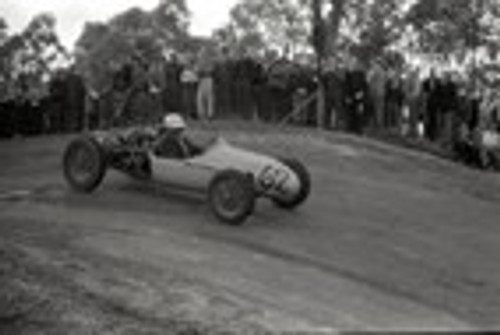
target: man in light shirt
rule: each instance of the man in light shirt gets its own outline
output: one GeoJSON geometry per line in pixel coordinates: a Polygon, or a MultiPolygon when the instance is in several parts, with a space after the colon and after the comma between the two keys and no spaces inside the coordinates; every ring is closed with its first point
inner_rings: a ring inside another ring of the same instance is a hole
{"type": "Polygon", "coordinates": [[[184,114],[190,117],[196,117],[196,96],[199,78],[194,68],[194,61],[187,61],[182,71],[180,80],[182,87],[182,95],[184,114]]]}
{"type": "Polygon", "coordinates": [[[213,77],[213,73],[214,67],[213,60],[207,48],[202,50],[199,56],[198,63],[198,70],[199,80],[197,94],[197,112],[199,120],[209,120],[213,119],[215,112],[214,82],[213,77]]]}

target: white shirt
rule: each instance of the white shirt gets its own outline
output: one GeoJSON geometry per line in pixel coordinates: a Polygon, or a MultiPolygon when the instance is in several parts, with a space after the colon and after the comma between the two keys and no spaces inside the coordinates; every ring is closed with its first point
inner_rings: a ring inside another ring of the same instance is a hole
{"type": "Polygon", "coordinates": [[[198,78],[197,74],[193,71],[189,69],[185,69],[181,74],[181,82],[184,83],[194,83],[198,82],[198,78]]]}

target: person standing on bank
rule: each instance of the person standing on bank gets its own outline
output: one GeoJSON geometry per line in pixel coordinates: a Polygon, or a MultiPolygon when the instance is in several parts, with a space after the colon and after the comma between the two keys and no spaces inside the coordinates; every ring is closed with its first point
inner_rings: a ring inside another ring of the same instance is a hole
{"type": "Polygon", "coordinates": [[[231,102],[233,97],[232,93],[233,85],[231,75],[232,77],[233,60],[228,47],[223,47],[218,58],[214,64],[213,76],[214,80],[214,90],[217,113],[220,115],[226,116],[230,115],[233,111],[232,103],[231,102]]]}
{"type": "Polygon", "coordinates": [[[422,84],[422,91],[425,97],[425,134],[427,139],[433,142],[437,140],[439,136],[439,120],[438,116],[440,111],[440,103],[441,97],[439,96],[441,83],[439,78],[438,78],[434,69],[431,69],[429,76],[422,84]]]}
{"type": "Polygon", "coordinates": [[[197,115],[195,102],[196,98],[198,82],[198,76],[194,69],[194,63],[192,60],[188,60],[185,65],[183,70],[181,72],[181,76],[180,80],[182,88],[182,103],[185,116],[186,114],[188,117],[195,118],[197,115]]]}
{"type": "Polygon", "coordinates": [[[453,133],[453,125],[454,125],[457,112],[458,102],[458,90],[457,81],[454,77],[453,73],[447,72],[444,77],[440,94],[442,102],[441,105],[441,132],[440,130],[441,135],[440,139],[447,148],[451,148],[453,133]]]}
{"type": "Polygon", "coordinates": [[[409,73],[405,80],[404,87],[405,85],[405,93],[406,103],[409,109],[409,133],[410,137],[417,138],[418,136],[418,126],[421,119],[421,86],[420,73],[418,69],[411,69],[409,73]]]}
{"type": "Polygon", "coordinates": [[[198,60],[198,65],[199,81],[197,95],[197,110],[198,118],[205,121],[213,119],[215,115],[215,102],[214,91],[213,68],[213,63],[211,58],[207,49],[203,49],[198,60]]]}
{"type": "Polygon", "coordinates": [[[349,65],[349,69],[345,78],[345,103],[348,115],[347,122],[347,131],[357,134],[362,134],[365,129],[368,92],[368,84],[366,74],[360,64],[357,60],[353,60],[349,65]]]}
{"type": "Polygon", "coordinates": [[[386,110],[385,100],[386,92],[386,88],[387,76],[384,68],[380,61],[376,61],[373,66],[369,74],[368,79],[371,98],[373,104],[374,110],[374,115],[371,126],[380,130],[385,127],[384,121],[386,110]]]}

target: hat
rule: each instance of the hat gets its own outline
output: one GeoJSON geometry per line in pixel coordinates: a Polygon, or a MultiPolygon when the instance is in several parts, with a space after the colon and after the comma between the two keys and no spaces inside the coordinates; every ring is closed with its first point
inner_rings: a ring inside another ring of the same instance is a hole
{"type": "Polygon", "coordinates": [[[186,128],[186,124],[183,118],[183,117],[178,114],[174,113],[172,113],[166,115],[163,120],[163,126],[168,129],[184,129],[186,128]]]}

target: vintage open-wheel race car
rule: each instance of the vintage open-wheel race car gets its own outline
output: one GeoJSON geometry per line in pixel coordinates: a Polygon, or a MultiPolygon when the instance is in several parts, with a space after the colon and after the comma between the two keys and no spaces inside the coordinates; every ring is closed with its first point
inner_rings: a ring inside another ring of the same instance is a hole
{"type": "Polygon", "coordinates": [[[305,202],[311,192],[311,179],[307,170],[301,162],[292,158],[281,159],[247,150],[233,145],[220,137],[213,138],[204,145],[191,146],[190,152],[185,152],[182,157],[170,157],[157,151],[150,132],[145,128],[128,130],[104,131],[81,135],[70,142],[65,151],[63,159],[64,176],[71,187],[78,192],[91,193],[99,187],[109,169],[117,170],[141,181],[161,184],[167,187],[178,187],[206,193],[209,206],[214,215],[222,222],[235,225],[243,223],[253,212],[258,198],[267,198],[283,209],[294,209],[305,202]]]}

